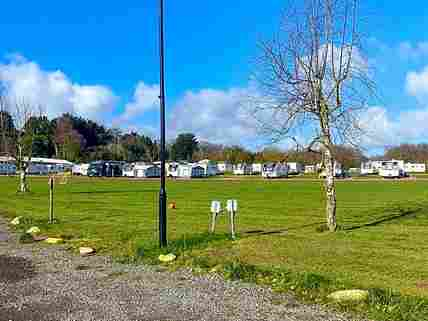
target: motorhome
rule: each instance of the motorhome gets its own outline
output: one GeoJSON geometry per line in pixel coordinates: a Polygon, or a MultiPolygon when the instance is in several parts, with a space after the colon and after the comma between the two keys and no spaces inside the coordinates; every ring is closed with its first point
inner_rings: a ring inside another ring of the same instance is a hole
{"type": "Polygon", "coordinates": [[[280,178],[287,177],[288,175],[288,168],[287,164],[278,162],[280,163],[268,163],[263,165],[262,173],[262,177],[267,178],[280,178]]]}
{"type": "Polygon", "coordinates": [[[379,175],[382,177],[387,178],[398,178],[405,177],[406,173],[404,169],[404,161],[400,160],[392,160],[388,161],[384,161],[382,162],[382,166],[379,171],[379,175]]]}

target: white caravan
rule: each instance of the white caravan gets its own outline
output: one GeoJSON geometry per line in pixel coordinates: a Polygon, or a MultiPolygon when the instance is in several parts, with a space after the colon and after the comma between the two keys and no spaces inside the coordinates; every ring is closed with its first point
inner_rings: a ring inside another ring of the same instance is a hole
{"type": "Polygon", "coordinates": [[[252,175],[253,171],[252,165],[244,163],[240,163],[233,166],[233,174],[236,175],[252,175]]]}
{"type": "Polygon", "coordinates": [[[15,159],[11,157],[0,156],[0,175],[15,175],[17,170],[15,163],[15,159]]]}
{"type": "Polygon", "coordinates": [[[205,170],[202,166],[195,164],[179,164],[178,167],[177,171],[178,173],[178,177],[185,178],[200,178],[205,176],[205,170]]]}
{"type": "MultiPolygon", "coordinates": [[[[335,161],[334,164],[334,176],[337,178],[344,177],[345,173],[343,169],[341,164],[339,162],[335,161]]],[[[319,178],[326,178],[326,172],[323,168],[319,174],[319,178]]],[[[319,164],[318,166],[320,169],[321,165],[321,164],[319,164]]]]}
{"type": "Polygon", "coordinates": [[[304,172],[304,166],[302,164],[295,162],[289,162],[287,163],[288,169],[288,174],[295,175],[296,175],[300,174],[304,172]]]}
{"type": "Polygon", "coordinates": [[[368,161],[366,162],[362,162],[361,165],[361,175],[368,175],[379,174],[380,169],[382,166],[383,161],[368,161]]]}
{"type": "Polygon", "coordinates": [[[426,164],[424,163],[413,163],[407,162],[409,163],[405,163],[404,168],[405,172],[408,173],[425,173],[426,171],[426,164]]]}
{"type": "Polygon", "coordinates": [[[259,163],[253,163],[252,166],[252,174],[256,175],[257,174],[261,174],[263,169],[263,164],[259,163]]]}
{"type": "Polygon", "coordinates": [[[220,162],[218,163],[217,164],[217,168],[218,172],[223,174],[227,172],[233,172],[233,165],[229,162],[220,162]]]}
{"type": "Polygon", "coordinates": [[[262,173],[262,177],[267,178],[278,178],[287,177],[288,175],[288,166],[284,163],[269,163],[263,165],[262,173]]]}
{"type": "Polygon", "coordinates": [[[382,166],[379,171],[379,175],[382,177],[387,178],[398,178],[405,177],[406,173],[404,169],[404,161],[400,160],[392,160],[388,161],[384,161],[382,162],[382,166]]]}
{"type": "Polygon", "coordinates": [[[125,164],[122,169],[122,176],[127,177],[135,177],[135,165],[133,164],[125,164]]]}
{"type": "Polygon", "coordinates": [[[151,178],[160,177],[160,167],[154,164],[138,163],[137,162],[134,166],[134,173],[135,177],[144,178],[151,178]]]}
{"type": "Polygon", "coordinates": [[[315,173],[316,171],[316,165],[306,165],[304,168],[304,173],[307,174],[315,173]]]}
{"type": "Polygon", "coordinates": [[[88,174],[88,172],[89,164],[77,164],[72,167],[72,174],[74,175],[87,176],[88,174]]]}
{"type": "Polygon", "coordinates": [[[198,162],[198,165],[204,168],[205,176],[216,176],[218,173],[217,163],[208,159],[205,159],[198,162]]]}

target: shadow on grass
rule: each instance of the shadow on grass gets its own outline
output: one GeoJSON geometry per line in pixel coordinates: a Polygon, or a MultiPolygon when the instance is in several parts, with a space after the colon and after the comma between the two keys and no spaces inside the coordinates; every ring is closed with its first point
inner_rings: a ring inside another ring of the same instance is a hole
{"type": "Polygon", "coordinates": [[[288,231],[304,229],[309,227],[318,226],[319,226],[326,223],[323,222],[317,222],[309,224],[308,224],[281,229],[273,230],[263,230],[257,229],[259,230],[255,230],[243,231],[245,232],[241,233],[247,237],[257,236],[268,235],[282,234],[288,232],[288,231]]]}
{"type": "MultiPolygon", "coordinates": [[[[346,231],[351,231],[368,227],[372,227],[398,220],[415,216],[423,210],[426,209],[423,207],[418,207],[420,208],[410,209],[404,209],[400,208],[398,209],[399,213],[383,216],[378,219],[374,221],[357,225],[346,227],[345,227],[341,230],[346,231]]],[[[387,212],[386,208],[383,212],[387,212]]]]}
{"type": "Polygon", "coordinates": [[[145,190],[115,190],[101,191],[97,190],[91,191],[72,191],[69,193],[74,194],[125,194],[138,193],[142,193],[146,192],[148,193],[152,193],[159,192],[156,190],[149,189],[145,190]]]}

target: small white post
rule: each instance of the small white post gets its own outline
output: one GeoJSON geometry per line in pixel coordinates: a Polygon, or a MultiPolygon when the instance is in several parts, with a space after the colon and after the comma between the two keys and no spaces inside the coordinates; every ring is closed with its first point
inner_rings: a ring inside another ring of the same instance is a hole
{"type": "Polygon", "coordinates": [[[211,224],[210,233],[214,233],[215,229],[216,222],[217,216],[221,211],[221,203],[218,201],[212,201],[211,204],[212,221],[211,224]]]}
{"type": "Polygon", "coordinates": [[[232,239],[235,239],[236,235],[235,226],[235,217],[237,210],[238,206],[237,204],[237,200],[228,200],[227,203],[227,211],[229,212],[230,218],[230,226],[232,239]]]}

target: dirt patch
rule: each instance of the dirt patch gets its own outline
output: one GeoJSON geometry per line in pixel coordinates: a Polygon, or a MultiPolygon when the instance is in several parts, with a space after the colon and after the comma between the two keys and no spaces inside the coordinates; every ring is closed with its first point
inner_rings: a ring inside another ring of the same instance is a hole
{"type": "Polygon", "coordinates": [[[416,285],[417,288],[422,289],[428,289],[428,281],[420,281],[422,282],[418,282],[416,285]]]}
{"type": "Polygon", "coordinates": [[[8,283],[17,282],[21,280],[33,277],[35,275],[34,268],[32,261],[21,257],[17,257],[2,255],[0,255],[0,282],[4,282],[8,283]]]}

